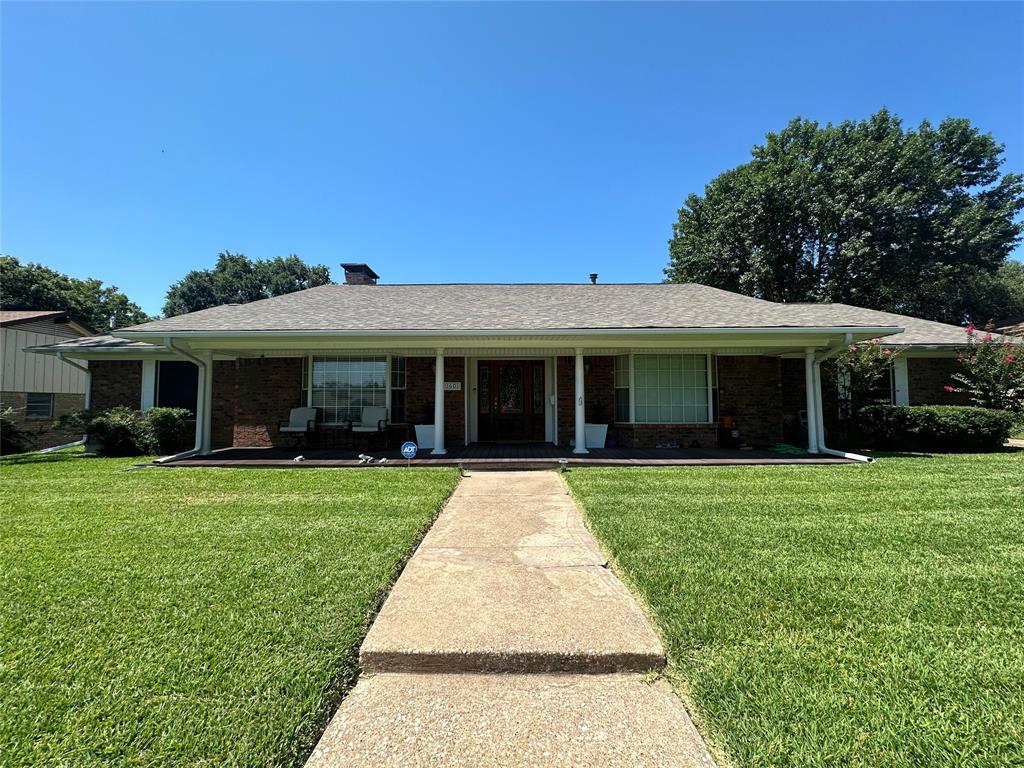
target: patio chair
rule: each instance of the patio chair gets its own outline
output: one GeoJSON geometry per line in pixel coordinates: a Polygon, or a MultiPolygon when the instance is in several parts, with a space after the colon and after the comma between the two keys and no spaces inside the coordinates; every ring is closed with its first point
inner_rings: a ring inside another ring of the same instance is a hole
{"type": "Polygon", "coordinates": [[[288,421],[280,421],[278,429],[280,434],[286,434],[294,436],[296,440],[304,442],[308,440],[308,435],[315,431],[317,414],[316,408],[308,407],[299,407],[291,409],[288,421]]]}
{"type": "Polygon", "coordinates": [[[383,433],[384,437],[384,447],[388,448],[388,441],[387,434],[388,430],[387,409],[379,406],[363,406],[359,422],[353,422],[351,429],[353,435],[364,434],[370,436],[383,433]]]}

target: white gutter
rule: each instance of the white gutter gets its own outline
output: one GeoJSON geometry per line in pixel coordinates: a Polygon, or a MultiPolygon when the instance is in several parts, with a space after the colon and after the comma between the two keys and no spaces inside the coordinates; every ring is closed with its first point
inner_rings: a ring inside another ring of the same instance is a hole
{"type": "Polygon", "coordinates": [[[37,453],[47,453],[54,452],[81,445],[86,444],[86,438],[84,437],[76,441],[56,446],[40,449],[37,453]]]}
{"type": "Polygon", "coordinates": [[[441,329],[419,330],[311,330],[265,329],[237,331],[202,331],[190,330],[136,331],[124,330],[111,334],[129,340],[165,339],[164,345],[168,346],[170,338],[168,334],[183,338],[209,338],[213,339],[248,338],[255,336],[289,337],[298,336],[378,337],[383,336],[434,337],[439,336],[560,336],[617,335],[704,335],[801,333],[858,334],[864,333],[873,336],[890,335],[903,332],[905,328],[894,326],[864,327],[852,326],[823,327],[802,326],[765,327],[654,328],[640,328],[524,329],[441,329]]]}
{"type": "MultiPolygon", "coordinates": [[[[201,405],[197,397],[195,438],[194,447],[176,454],[156,459],[154,463],[161,464],[189,457],[201,453],[203,436],[203,430],[200,421],[201,405]]],[[[167,348],[196,364],[203,379],[211,373],[208,369],[205,361],[175,346],[170,338],[166,338],[165,344],[167,348]]],[[[203,389],[205,389],[205,381],[203,381],[203,389]]]]}
{"type": "Polygon", "coordinates": [[[824,423],[822,407],[821,366],[822,362],[835,356],[848,347],[852,342],[852,334],[847,333],[844,344],[830,349],[821,354],[815,356],[813,364],[813,376],[814,396],[817,405],[816,420],[818,447],[818,452],[827,454],[859,462],[874,463],[875,459],[864,455],[831,449],[824,445],[824,423]]]}

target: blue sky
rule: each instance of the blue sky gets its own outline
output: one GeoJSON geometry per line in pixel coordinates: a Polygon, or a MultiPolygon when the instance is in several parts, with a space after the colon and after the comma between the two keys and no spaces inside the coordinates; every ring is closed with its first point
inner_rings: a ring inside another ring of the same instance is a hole
{"type": "Polygon", "coordinates": [[[964,115],[1006,144],[1007,169],[1024,171],[1024,5],[1019,3],[503,4],[165,3],[61,4],[4,2],[2,13],[2,252],[116,284],[151,313],[159,313],[167,287],[191,269],[209,267],[222,249],[262,258],[292,253],[333,268],[341,261],[367,261],[389,282],[492,281],[584,281],[591,270],[607,281],[660,281],[672,224],[682,200],[720,172],[747,160],[750,147],[797,115],[824,121],[864,118],[884,104],[910,124],[964,115]]]}

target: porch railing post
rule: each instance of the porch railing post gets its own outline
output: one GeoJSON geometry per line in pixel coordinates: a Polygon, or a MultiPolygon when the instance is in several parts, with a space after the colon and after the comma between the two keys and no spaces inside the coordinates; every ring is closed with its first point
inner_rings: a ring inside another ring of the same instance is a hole
{"type": "Polygon", "coordinates": [[[435,394],[434,427],[434,446],[431,452],[432,455],[443,455],[447,453],[444,444],[444,369],[445,359],[443,349],[437,349],[435,360],[435,394]]]}
{"type": "Polygon", "coordinates": [[[818,391],[815,385],[814,366],[814,349],[808,346],[805,350],[805,379],[808,440],[808,452],[813,453],[819,453],[819,441],[817,432],[818,422],[818,391]]]}
{"type": "Polygon", "coordinates": [[[575,445],[573,453],[578,454],[587,454],[585,434],[585,408],[584,393],[585,389],[584,372],[584,358],[582,349],[576,349],[575,364],[575,445]]]}

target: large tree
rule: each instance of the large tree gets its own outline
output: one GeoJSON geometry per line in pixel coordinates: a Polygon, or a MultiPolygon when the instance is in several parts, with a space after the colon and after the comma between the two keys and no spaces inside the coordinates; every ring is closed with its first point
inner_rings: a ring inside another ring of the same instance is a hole
{"type": "Polygon", "coordinates": [[[713,179],[702,196],[691,193],[680,210],[669,244],[670,262],[665,275],[673,282],[698,282],[775,301],[843,302],[954,323],[970,320],[981,322],[1009,313],[999,271],[1024,230],[1016,216],[1024,206],[1024,180],[1019,173],[1001,173],[1003,147],[989,134],[983,134],[966,119],[945,119],[935,128],[925,120],[916,130],[904,128],[900,119],[883,109],[866,121],[823,125],[798,118],[752,150],[752,160],[713,179]]]}
{"type": "Polygon", "coordinates": [[[147,321],[149,316],[114,285],[103,286],[102,281],[93,278],[83,279],[74,278],[37,263],[21,264],[17,257],[0,255],[0,308],[10,310],[64,310],[73,319],[99,330],[130,325],[147,321]]]}
{"type": "Polygon", "coordinates": [[[163,312],[168,317],[228,303],[244,303],[289,293],[329,283],[331,277],[325,265],[308,265],[294,255],[266,260],[250,260],[245,255],[221,252],[213,269],[192,271],[168,290],[163,312]]]}

